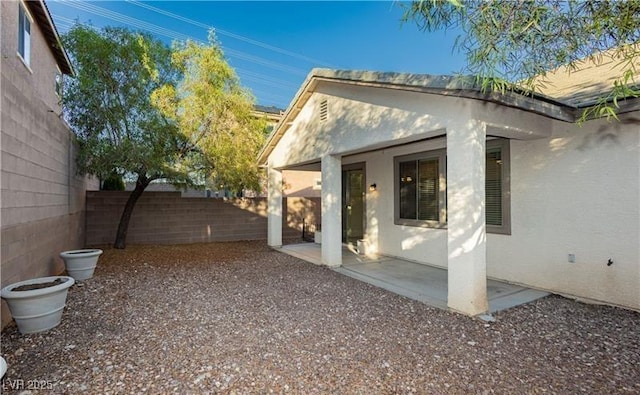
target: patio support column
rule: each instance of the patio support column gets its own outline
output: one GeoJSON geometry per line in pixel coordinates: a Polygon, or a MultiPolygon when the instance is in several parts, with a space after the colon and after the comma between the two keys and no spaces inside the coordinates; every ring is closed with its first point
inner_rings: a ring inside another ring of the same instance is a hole
{"type": "Polygon", "coordinates": [[[267,228],[267,241],[269,246],[274,247],[282,247],[283,200],[282,195],[282,172],[270,166],[268,168],[268,205],[267,228]]]}
{"type": "Polygon", "coordinates": [[[485,206],[486,124],[469,119],[465,122],[453,122],[448,125],[446,134],[447,156],[447,194],[448,250],[448,306],[452,309],[470,315],[482,314],[488,311],[488,304],[486,286],[486,231],[485,206]]]}
{"type": "Polygon", "coordinates": [[[342,193],[342,177],[341,158],[338,156],[327,155],[321,158],[322,187],[321,191],[322,209],[321,213],[322,225],[322,242],[321,247],[323,264],[332,267],[337,267],[342,265],[342,213],[341,205],[342,193]]]}

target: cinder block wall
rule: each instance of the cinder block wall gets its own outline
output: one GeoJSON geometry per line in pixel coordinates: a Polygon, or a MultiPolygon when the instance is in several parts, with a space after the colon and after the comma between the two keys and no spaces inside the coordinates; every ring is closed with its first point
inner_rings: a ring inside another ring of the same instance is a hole
{"type": "MultiPolygon", "coordinates": [[[[0,207],[0,228],[1,283],[2,287],[17,281],[62,273],[64,267],[58,255],[61,251],[79,248],[84,245],[84,212],[86,183],[84,178],[75,175],[72,133],[64,122],[59,118],[60,108],[54,100],[54,78],[55,64],[42,64],[52,61],[36,25],[32,24],[32,62],[30,71],[17,57],[13,39],[5,42],[5,33],[14,31],[3,25],[1,76],[0,176],[1,180],[0,207]]],[[[3,328],[11,319],[6,303],[1,301],[1,322],[3,328]]],[[[3,2],[2,11],[17,15],[17,2],[3,2]]]]}
{"type": "MultiPolygon", "coordinates": [[[[134,209],[128,231],[127,243],[136,244],[183,244],[187,243],[267,239],[267,202],[265,198],[224,199],[206,198],[182,198],[180,192],[144,192],[134,209]]],[[[87,226],[86,241],[88,245],[100,245],[113,243],[121,214],[130,192],[110,191],[87,191],[87,226]]],[[[283,211],[286,207],[287,216],[283,218],[283,238],[296,238],[301,237],[303,219],[310,224],[314,224],[320,219],[320,201],[315,198],[287,198],[283,204],[283,211]]]]}

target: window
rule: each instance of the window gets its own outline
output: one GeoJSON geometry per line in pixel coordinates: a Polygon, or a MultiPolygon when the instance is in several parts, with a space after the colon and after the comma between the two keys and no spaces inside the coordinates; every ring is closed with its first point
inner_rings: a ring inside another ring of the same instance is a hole
{"type": "MultiPolygon", "coordinates": [[[[402,225],[430,227],[446,227],[446,150],[428,152],[395,158],[396,194],[395,223],[402,225]]],[[[486,142],[485,197],[485,210],[487,231],[493,233],[510,234],[510,202],[509,191],[510,187],[509,156],[509,139],[493,139],[486,142]]]]}
{"type": "Polygon", "coordinates": [[[19,8],[18,23],[19,27],[18,38],[18,53],[26,65],[30,67],[30,40],[31,22],[28,14],[23,4],[24,3],[19,3],[19,8]]]}
{"type": "Polygon", "coordinates": [[[485,213],[487,226],[502,226],[503,222],[503,206],[502,191],[503,173],[502,151],[500,147],[487,148],[486,160],[485,185],[485,213]]]}
{"type": "Polygon", "coordinates": [[[446,188],[445,183],[446,171],[445,150],[440,150],[396,158],[397,190],[396,224],[436,227],[446,225],[446,188]]]}
{"type": "Polygon", "coordinates": [[[58,97],[62,97],[63,91],[63,76],[61,72],[60,71],[56,71],[55,78],[55,93],[56,93],[58,97]]]}
{"type": "Polygon", "coordinates": [[[510,148],[509,139],[499,139],[487,140],[486,147],[485,190],[485,213],[487,232],[492,233],[507,234],[511,234],[510,213],[510,148]]]}

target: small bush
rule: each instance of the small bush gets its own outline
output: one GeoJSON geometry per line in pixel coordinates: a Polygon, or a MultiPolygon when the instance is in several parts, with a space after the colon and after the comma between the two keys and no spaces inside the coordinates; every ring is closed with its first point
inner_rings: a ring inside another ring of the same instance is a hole
{"type": "Polygon", "coordinates": [[[120,191],[124,191],[125,189],[125,185],[123,180],[121,176],[117,175],[112,175],[103,181],[102,186],[102,190],[120,191]]]}

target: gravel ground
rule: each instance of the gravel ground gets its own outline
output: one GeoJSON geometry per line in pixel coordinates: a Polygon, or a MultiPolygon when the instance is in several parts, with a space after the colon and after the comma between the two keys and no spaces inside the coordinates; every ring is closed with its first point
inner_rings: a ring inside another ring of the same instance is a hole
{"type": "Polygon", "coordinates": [[[3,384],[6,393],[17,393],[10,386],[30,385],[33,393],[82,393],[99,394],[122,393],[331,393],[510,394],[539,393],[580,394],[640,393],[640,313],[610,307],[589,305],[553,296],[495,314],[498,322],[488,323],[424,305],[267,248],[262,241],[171,246],[129,246],[126,251],[106,249],[93,278],[71,288],[61,326],[44,333],[21,336],[14,324],[2,331],[2,354],[10,366],[3,384]]]}

